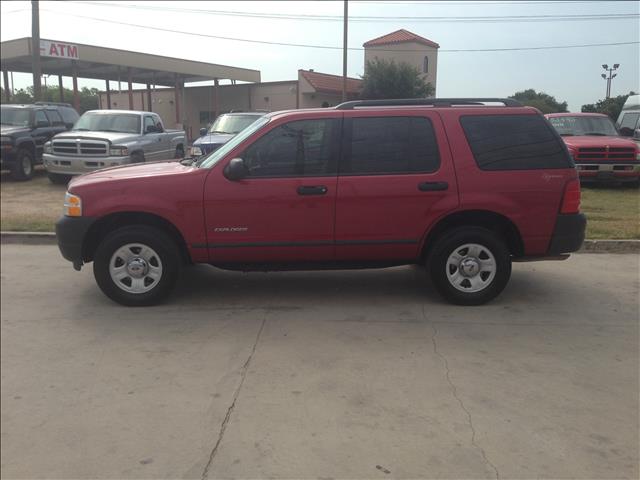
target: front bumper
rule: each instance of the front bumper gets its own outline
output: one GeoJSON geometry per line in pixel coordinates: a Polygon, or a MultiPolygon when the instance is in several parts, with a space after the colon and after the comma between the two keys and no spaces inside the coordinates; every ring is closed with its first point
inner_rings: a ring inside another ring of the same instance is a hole
{"type": "Polygon", "coordinates": [[[548,255],[553,256],[573,252],[579,250],[583,243],[585,237],[586,225],[587,220],[585,214],[562,214],[558,215],[554,231],[551,240],[548,255]]]}
{"type": "Polygon", "coordinates": [[[576,166],[581,181],[637,181],[640,177],[640,162],[612,163],[578,163],[576,166]]]}
{"type": "Polygon", "coordinates": [[[79,271],[83,263],[83,247],[85,238],[90,228],[95,221],[95,218],[89,217],[71,217],[63,216],[55,223],[56,235],[58,246],[63,257],[72,262],[75,269],[79,271]]]}
{"type": "Polygon", "coordinates": [[[131,157],[127,156],[110,157],[84,157],[64,156],[44,153],[43,156],[43,162],[47,171],[51,173],[55,173],[71,175],[78,175],[98,170],[104,168],[115,166],[119,166],[131,163],[131,157]]]}
{"type": "Polygon", "coordinates": [[[16,149],[12,147],[8,148],[5,146],[3,146],[0,151],[0,165],[4,168],[8,168],[15,163],[16,159],[16,155],[15,153],[16,149]]]}

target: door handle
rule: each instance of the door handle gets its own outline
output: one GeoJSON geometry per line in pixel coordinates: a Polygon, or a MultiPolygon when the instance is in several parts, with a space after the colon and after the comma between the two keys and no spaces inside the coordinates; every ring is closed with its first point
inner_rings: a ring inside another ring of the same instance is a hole
{"type": "Polygon", "coordinates": [[[326,194],[328,190],[326,186],[320,185],[318,186],[299,186],[297,189],[297,193],[300,195],[322,195],[326,194]]]}
{"type": "Polygon", "coordinates": [[[159,137],[158,140],[158,142],[161,142],[162,141],[162,137],[159,137]]]}
{"type": "Polygon", "coordinates": [[[430,191],[443,191],[448,189],[448,182],[423,182],[418,184],[418,189],[423,192],[430,191]]]}

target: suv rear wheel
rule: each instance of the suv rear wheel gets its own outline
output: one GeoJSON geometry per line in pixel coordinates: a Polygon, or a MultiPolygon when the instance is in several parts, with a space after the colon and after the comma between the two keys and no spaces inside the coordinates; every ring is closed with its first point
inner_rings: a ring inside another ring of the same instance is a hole
{"type": "Polygon", "coordinates": [[[121,304],[129,306],[145,306],[159,303],[166,299],[177,280],[180,268],[180,256],[176,243],[163,231],[153,227],[141,226],[132,226],[118,229],[108,234],[99,245],[94,257],[94,276],[101,290],[111,299],[121,304]]]}
{"type": "Polygon", "coordinates": [[[16,160],[12,167],[11,171],[12,175],[16,180],[23,181],[31,179],[33,175],[33,171],[34,157],[31,151],[25,148],[19,148],[16,155],[16,160]]]}
{"type": "Polygon", "coordinates": [[[449,231],[437,240],[429,260],[429,270],[431,278],[437,290],[444,298],[453,303],[461,305],[477,305],[485,303],[496,297],[505,287],[510,277],[511,271],[511,258],[510,253],[502,238],[493,232],[482,227],[461,227],[449,231]]]}

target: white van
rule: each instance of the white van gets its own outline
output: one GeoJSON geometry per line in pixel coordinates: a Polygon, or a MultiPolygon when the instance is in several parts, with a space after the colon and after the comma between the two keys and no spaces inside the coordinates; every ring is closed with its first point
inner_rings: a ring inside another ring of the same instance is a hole
{"type": "Polygon", "coordinates": [[[630,95],[627,99],[624,105],[616,123],[616,127],[617,127],[621,136],[632,137],[636,142],[640,143],[640,95],[636,94],[637,95],[630,95]]]}

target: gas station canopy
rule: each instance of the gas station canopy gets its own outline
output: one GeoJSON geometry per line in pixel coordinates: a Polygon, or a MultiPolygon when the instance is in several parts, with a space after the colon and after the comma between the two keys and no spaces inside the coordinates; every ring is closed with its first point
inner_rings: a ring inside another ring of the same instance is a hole
{"type": "MultiPolygon", "coordinates": [[[[256,70],[201,62],[102,47],[41,39],[40,44],[41,73],[66,76],[97,79],[169,86],[175,86],[177,82],[186,83],[224,79],[247,82],[260,82],[260,72],[256,70]]],[[[28,37],[1,42],[0,49],[3,71],[32,73],[32,65],[31,38],[28,37]]]]}

